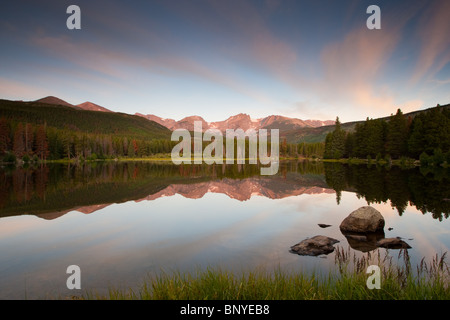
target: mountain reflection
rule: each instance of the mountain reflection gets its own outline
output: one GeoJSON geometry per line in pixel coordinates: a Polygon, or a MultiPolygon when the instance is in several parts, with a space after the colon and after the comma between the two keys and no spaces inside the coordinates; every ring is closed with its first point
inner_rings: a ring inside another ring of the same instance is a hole
{"type": "Polygon", "coordinates": [[[198,199],[209,193],[220,193],[239,201],[246,201],[255,196],[277,199],[305,194],[336,193],[336,199],[339,204],[341,191],[355,192],[358,197],[364,197],[369,203],[390,201],[401,216],[408,204],[414,205],[423,213],[431,212],[435,219],[448,218],[450,210],[449,180],[449,173],[446,169],[430,171],[415,169],[403,170],[397,167],[386,168],[382,167],[350,166],[334,163],[309,162],[305,161],[281,162],[278,174],[273,176],[260,176],[260,168],[256,165],[184,165],[176,166],[169,162],[120,162],[88,163],[76,165],[64,165],[58,164],[35,167],[6,168],[0,169],[0,217],[28,214],[34,215],[47,219],[53,219],[74,210],[87,214],[97,211],[111,204],[132,201],[149,201],[178,194],[190,199],[198,199]]]}

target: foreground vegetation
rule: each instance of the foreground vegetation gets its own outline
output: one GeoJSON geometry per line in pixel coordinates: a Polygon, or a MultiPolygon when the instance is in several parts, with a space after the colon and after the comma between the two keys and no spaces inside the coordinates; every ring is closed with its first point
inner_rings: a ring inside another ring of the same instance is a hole
{"type": "Polygon", "coordinates": [[[171,300],[341,300],[346,299],[357,300],[380,299],[397,300],[435,300],[439,299],[446,300],[450,299],[449,281],[450,277],[449,267],[445,261],[445,253],[440,257],[436,256],[429,262],[422,261],[416,268],[412,268],[407,250],[400,250],[398,256],[401,266],[392,262],[392,257],[387,254],[382,258],[380,251],[365,256],[361,258],[352,257],[349,251],[338,247],[335,257],[337,269],[324,275],[315,272],[307,273],[303,272],[287,273],[278,269],[273,272],[257,271],[248,272],[238,276],[231,272],[216,268],[212,268],[194,273],[166,273],[148,278],[137,291],[130,290],[111,289],[107,295],[100,295],[93,293],[88,293],[81,299],[110,299],[171,300]],[[381,270],[381,284],[380,289],[369,289],[366,284],[370,275],[366,273],[367,267],[373,264],[379,265],[381,270]]]}

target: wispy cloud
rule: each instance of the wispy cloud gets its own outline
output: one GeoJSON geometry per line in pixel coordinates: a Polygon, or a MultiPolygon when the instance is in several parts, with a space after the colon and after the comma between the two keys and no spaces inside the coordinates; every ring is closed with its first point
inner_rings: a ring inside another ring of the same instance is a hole
{"type": "Polygon", "coordinates": [[[422,45],[420,49],[420,53],[412,80],[415,82],[419,81],[424,77],[428,77],[432,78],[445,66],[450,62],[450,20],[449,16],[450,8],[450,2],[445,0],[431,2],[429,7],[424,12],[419,24],[419,35],[422,45]]]}
{"type": "MultiPolygon", "coordinates": [[[[83,28],[78,32],[69,32],[64,27],[64,17],[56,24],[51,18],[42,23],[35,19],[25,27],[9,18],[0,24],[18,36],[5,37],[9,45],[2,56],[18,64],[4,68],[2,81],[11,92],[24,93],[21,89],[39,77],[35,90],[29,85],[30,92],[42,92],[43,86],[57,88],[65,94],[73,91],[72,97],[90,94],[90,90],[105,93],[106,100],[127,103],[126,94],[134,94],[133,108],[138,102],[142,112],[150,104],[162,104],[180,110],[183,99],[164,90],[189,88],[194,91],[190,105],[202,105],[196,112],[215,113],[205,106],[218,100],[223,104],[234,103],[246,113],[275,112],[285,111],[294,117],[332,119],[339,115],[350,120],[387,115],[400,107],[404,110],[430,102],[430,97],[443,100],[450,59],[450,18],[450,2],[445,0],[428,2],[413,0],[407,3],[389,2],[382,6],[382,30],[368,30],[365,25],[365,8],[359,1],[347,0],[344,5],[332,3],[325,6],[321,3],[307,4],[274,0],[257,1],[219,0],[189,2],[165,1],[140,2],[132,7],[116,1],[86,2],[82,4],[83,28]],[[142,90],[155,84],[161,92],[142,90]],[[5,82],[8,75],[17,83],[5,82]],[[8,55],[15,50],[18,58],[8,55]],[[302,26],[310,26],[307,32],[302,26]],[[108,97],[108,91],[115,93],[108,97]]],[[[59,10],[49,6],[50,13],[42,12],[52,17],[59,10]]],[[[20,19],[27,21],[28,13],[20,13],[20,19]]]]}
{"type": "Polygon", "coordinates": [[[131,61],[132,57],[106,48],[99,45],[87,42],[77,43],[68,37],[63,35],[59,36],[50,36],[39,33],[39,34],[31,38],[31,43],[35,46],[46,52],[48,56],[52,56],[65,60],[78,66],[110,76],[117,78],[121,78],[125,75],[118,68],[128,61],[131,61]]]}
{"type": "Polygon", "coordinates": [[[0,77],[0,96],[7,99],[30,100],[35,100],[42,97],[46,95],[51,95],[51,91],[47,89],[34,84],[32,85],[10,79],[0,77]]]}
{"type": "Polygon", "coordinates": [[[122,83],[126,81],[132,82],[136,74],[156,75],[175,78],[186,77],[195,77],[204,81],[224,87],[255,100],[263,104],[271,104],[271,99],[267,94],[241,79],[237,74],[232,75],[210,67],[205,63],[201,63],[189,57],[174,53],[151,55],[144,55],[140,53],[132,53],[128,51],[112,50],[104,46],[89,42],[75,43],[68,36],[48,36],[40,33],[32,38],[31,42],[36,46],[47,52],[48,55],[65,60],[81,68],[75,72],[78,76],[97,82],[99,77],[91,73],[93,72],[108,77],[99,82],[113,82],[122,83]]]}

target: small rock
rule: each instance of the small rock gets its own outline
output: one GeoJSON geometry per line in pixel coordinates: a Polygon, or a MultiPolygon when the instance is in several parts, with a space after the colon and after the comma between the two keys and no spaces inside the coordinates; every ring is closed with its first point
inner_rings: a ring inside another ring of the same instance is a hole
{"type": "Polygon", "coordinates": [[[318,224],[319,227],[324,228],[330,227],[332,225],[324,224],[318,224]]]}
{"type": "Polygon", "coordinates": [[[411,248],[411,246],[399,238],[397,237],[395,238],[386,238],[382,239],[377,242],[377,246],[389,249],[407,249],[411,248]]]}
{"type": "Polygon", "coordinates": [[[301,255],[317,256],[323,254],[328,254],[334,251],[334,244],[339,242],[338,240],[320,235],[318,235],[311,238],[306,239],[295,245],[291,247],[290,252],[301,255]]]}

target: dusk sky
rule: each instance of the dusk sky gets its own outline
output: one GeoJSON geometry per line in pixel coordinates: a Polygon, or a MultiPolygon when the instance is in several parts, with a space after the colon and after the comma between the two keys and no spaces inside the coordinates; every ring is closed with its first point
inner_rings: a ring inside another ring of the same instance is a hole
{"type": "Polygon", "coordinates": [[[343,122],[390,115],[399,108],[407,112],[450,103],[450,1],[346,1],[219,0],[215,1],[170,0],[152,1],[18,1],[2,1],[0,13],[0,98],[14,100],[34,100],[51,95],[73,104],[89,101],[118,112],[152,114],[177,120],[189,115],[200,115],[207,121],[219,121],[239,113],[249,114],[253,119],[275,114],[304,119],[334,120],[338,115],[343,122]],[[70,30],[66,27],[67,7],[76,3],[81,9],[81,30],[70,30]],[[381,30],[369,30],[366,25],[368,5],[377,4],[381,10],[381,30]]]}

